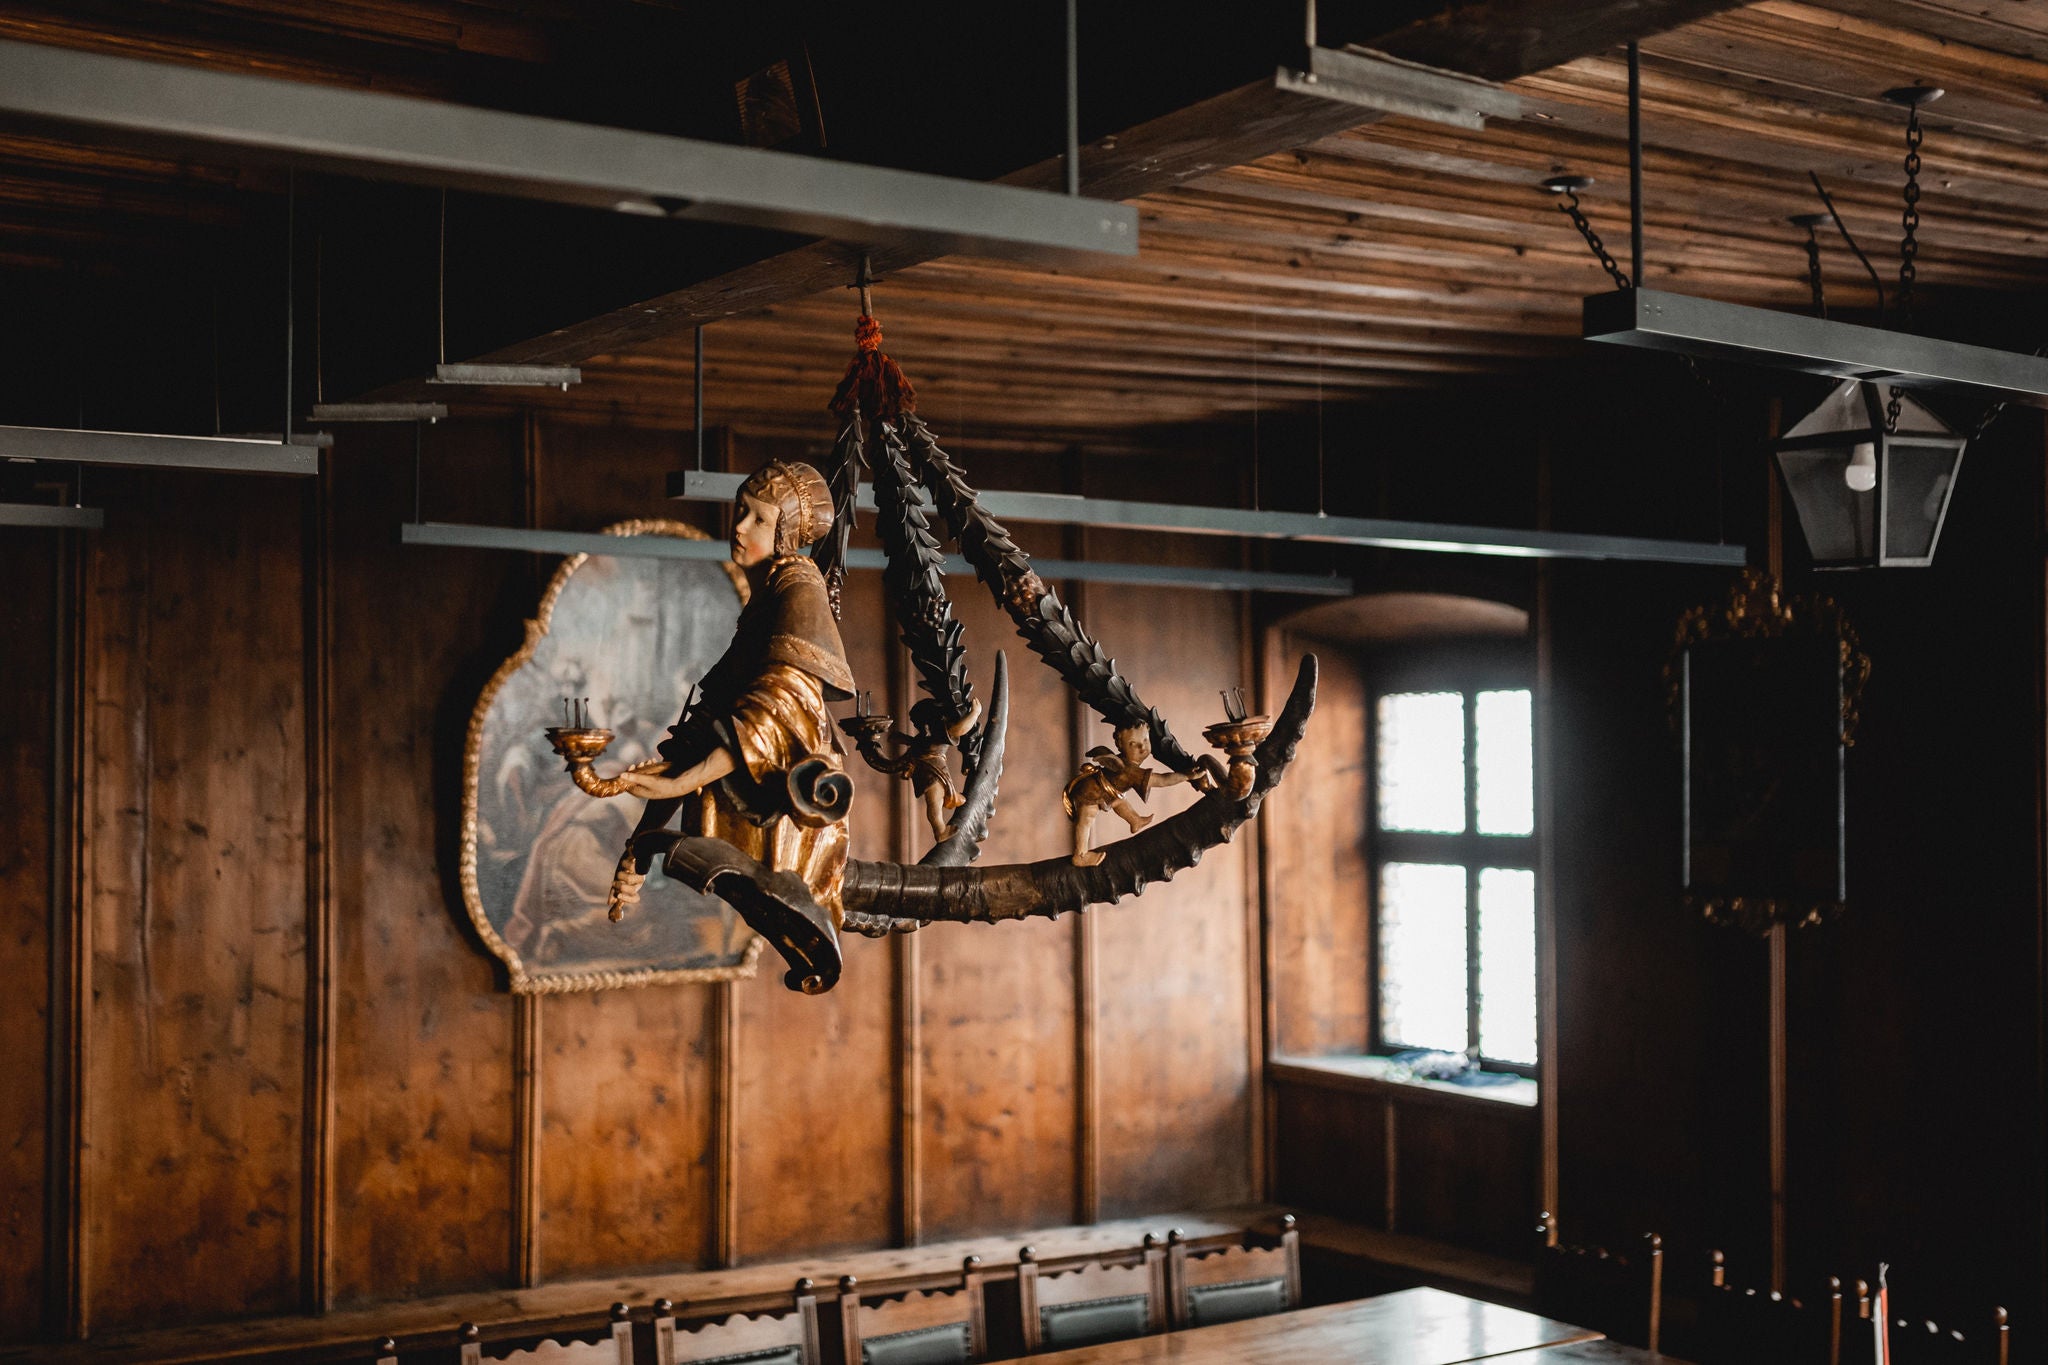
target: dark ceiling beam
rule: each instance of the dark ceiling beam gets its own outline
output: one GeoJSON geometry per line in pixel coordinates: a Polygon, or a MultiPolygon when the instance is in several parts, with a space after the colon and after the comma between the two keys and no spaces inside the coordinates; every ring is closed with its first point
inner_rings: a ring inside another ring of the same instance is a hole
{"type": "MultiPolygon", "coordinates": [[[[1214,96],[1083,147],[1081,182],[1086,196],[1125,201],[1171,188],[1378,120],[1368,110],[1279,91],[1269,78],[1214,96]]],[[[1395,56],[1494,80],[1509,80],[1658,33],[1716,12],[1739,8],[1743,0],[1483,0],[1479,3],[1427,5],[1422,16],[1370,40],[1371,47],[1395,56]]],[[[690,285],[479,356],[489,362],[574,364],[676,335],[694,327],[850,284],[858,255],[838,243],[814,242],[690,285]]],[[[1059,185],[1064,167],[1054,157],[1002,178],[1002,183],[1032,188],[1059,185]]],[[[882,275],[931,258],[911,247],[874,251],[871,266],[882,275]]]]}

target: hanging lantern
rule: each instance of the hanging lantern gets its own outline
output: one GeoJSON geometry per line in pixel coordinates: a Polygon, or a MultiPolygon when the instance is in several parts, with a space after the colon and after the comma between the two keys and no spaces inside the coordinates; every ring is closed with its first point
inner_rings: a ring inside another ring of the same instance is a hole
{"type": "Polygon", "coordinates": [[[1817,568],[1925,567],[1931,564],[1967,441],[1914,399],[1894,389],[1890,397],[1898,415],[1893,421],[1877,384],[1851,379],[1838,385],[1823,402],[1774,444],[1778,464],[1817,568]]]}

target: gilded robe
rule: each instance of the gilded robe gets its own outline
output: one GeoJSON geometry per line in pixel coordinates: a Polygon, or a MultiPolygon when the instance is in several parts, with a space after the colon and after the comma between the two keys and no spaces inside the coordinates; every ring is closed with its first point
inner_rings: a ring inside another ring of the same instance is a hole
{"type": "Polygon", "coordinates": [[[735,772],[681,801],[651,801],[640,829],[661,828],[681,809],[681,830],[725,840],[771,869],[797,872],[836,927],[842,916],[840,888],[848,852],[848,832],[844,820],[810,829],[789,818],[782,780],[792,764],[815,755],[843,767],[843,749],[826,703],[850,699],[855,688],[820,571],[806,555],[779,555],[742,612],[731,644],[700,684],[696,699],[658,750],[678,773],[722,746],[734,756],[735,772]]]}

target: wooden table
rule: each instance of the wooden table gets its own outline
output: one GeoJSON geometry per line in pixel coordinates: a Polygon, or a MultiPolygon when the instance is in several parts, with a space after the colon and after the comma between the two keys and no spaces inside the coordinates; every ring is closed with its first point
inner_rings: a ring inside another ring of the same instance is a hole
{"type": "Polygon", "coordinates": [[[1032,1357],[1036,1365],[1142,1365],[1168,1361],[1184,1365],[1296,1365],[1300,1362],[1355,1362],[1359,1365],[1451,1365],[1504,1358],[1503,1365],[1591,1365],[1659,1359],[1603,1340],[1598,1332],[1439,1290],[1421,1287],[1354,1301],[1032,1357]],[[1627,1354],[1551,1354],[1584,1345],[1627,1354]]]}

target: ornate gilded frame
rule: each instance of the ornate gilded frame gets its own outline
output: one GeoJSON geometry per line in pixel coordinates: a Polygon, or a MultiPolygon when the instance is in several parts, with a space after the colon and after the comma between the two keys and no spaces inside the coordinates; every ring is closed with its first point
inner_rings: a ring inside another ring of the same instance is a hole
{"type": "Polygon", "coordinates": [[[1693,607],[1680,617],[1663,675],[1672,726],[1685,738],[1685,814],[1682,825],[1685,848],[1685,906],[1711,922],[1761,934],[1777,923],[1807,928],[1830,920],[1843,911],[1840,861],[1845,849],[1841,825],[1842,759],[1855,742],[1862,695],[1871,673],[1871,662],[1837,601],[1822,594],[1787,596],[1775,578],[1755,568],[1745,569],[1724,603],[1693,607]],[[1837,894],[1831,897],[1754,894],[1723,888],[1704,890],[1694,885],[1694,804],[1700,783],[1692,747],[1692,718],[1689,714],[1688,656],[1696,646],[1725,641],[1823,641],[1833,640],[1839,701],[1834,740],[1837,745],[1835,764],[1837,894]]]}
{"type": "MultiPolygon", "coordinates": [[[[487,717],[504,684],[531,661],[540,642],[548,635],[555,607],[572,576],[591,558],[587,553],[568,557],[554,572],[526,629],[523,644],[491,675],[472,711],[465,738],[459,876],[466,912],[483,945],[505,966],[510,991],[519,994],[543,994],[616,989],[629,986],[745,979],[753,976],[764,943],[754,936],[738,964],[724,967],[548,972],[530,971],[517,951],[503,939],[484,911],[478,877],[479,792],[483,734],[487,717]]],[[[605,526],[602,535],[662,535],[701,540],[710,538],[696,527],[666,519],[636,519],[605,526]]],[[[744,572],[728,562],[722,566],[743,608],[750,594],[744,572]]]]}

